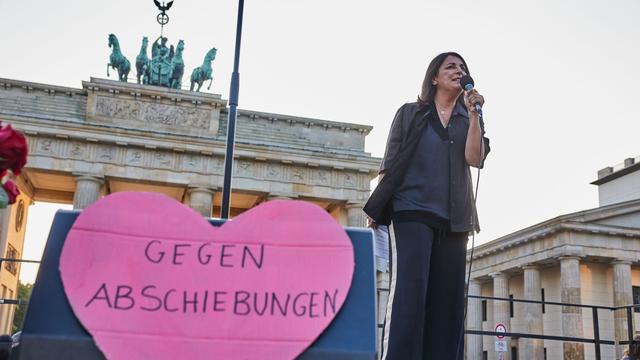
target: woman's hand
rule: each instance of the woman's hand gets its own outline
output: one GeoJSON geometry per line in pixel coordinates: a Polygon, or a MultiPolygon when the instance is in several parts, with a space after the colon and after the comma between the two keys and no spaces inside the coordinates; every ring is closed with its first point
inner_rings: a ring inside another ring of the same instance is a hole
{"type": "Polygon", "coordinates": [[[480,95],[476,89],[472,89],[472,90],[464,92],[464,99],[465,105],[470,113],[477,113],[476,109],[475,104],[479,104],[481,108],[482,107],[485,101],[482,95],[480,95]]]}
{"type": "Polygon", "coordinates": [[[367,217],[367,227],[374,229],[372,230],[377,230],[378,226],[378,225],[373,219],[368,216],[367,217]]]}
{"type": "Polygon", "coordinates": [[[469,120],[470,120],[465,147],[465,159],[468,165],[476,167],[482,167],[482,159],[484,152],[484,142],[482,139],[482,132],[480,115],[476,109],[476,104],[481,106],[484,104],[484,100],[483,96],[479,94],[477,90],[474,89],[464,92],[464,101],[469,113],[469,120]]]}

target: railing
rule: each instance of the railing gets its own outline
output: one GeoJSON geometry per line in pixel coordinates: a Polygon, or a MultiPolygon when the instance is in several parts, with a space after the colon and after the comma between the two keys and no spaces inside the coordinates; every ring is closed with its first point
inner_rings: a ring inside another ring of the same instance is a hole
{"type": "MultiPolygon", "coordinates": [[[[614,307],[567,303],[547,301],[543,301],[520,299],[470,295],[467,297],[471,299],[490,300],[529,303],[544,305],[569,306],[574,307],[587,308],[591,309],[594,333],[594,338],[583,338],[551,335],[508,332],[501,332],[477,330],[466,330],[465,334],[469,335],[513,337],[559,341],[585,343],[595,344],[595,356],[596,360],[602,360],[601,349],[601,345],[629,345],[630,349],[634,344],[639,342],[633,340],[634,335],[633,322],[633,308],[640,308],[640,304],[629,305],[614,307]],[[617,311],[626,309],[627,325],[627,332],[628,340],[621,340],[616,342],[615,340],[605,340],[600,337],[600,326],[598,310],[617,311]]],[[[388,292],[390,289],[382,288],[378,288],[378,295],[382,292],[388,292]]],[[[377,328],[382,328],[385,324],[379,323],[377,328]]]]}
{"type": "MultiPolygon", "coordinates": [[[[41,262],[37,260],[29,260],[10,258],[6,258],[0,257],[0,269],[2,269],[2,266],[3,262],[20,263],[35,263],[39,264],[41,262]]],[[[8,304],[13,305],[24,305],[28,304],[28,301],[24,300],[16,299],[4,299],[0,298],[0,305],[8,304]]]]}

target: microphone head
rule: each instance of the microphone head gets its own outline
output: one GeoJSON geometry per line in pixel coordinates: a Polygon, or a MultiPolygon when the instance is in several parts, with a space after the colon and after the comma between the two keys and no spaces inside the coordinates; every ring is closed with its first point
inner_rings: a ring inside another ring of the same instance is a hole
{"type": "Polygon", "coordinates": [[[465,75],[461,77],[460,81],[461,87],[465,90],[472,90],[474,87],[474,81],[471,76],[467,75],[465,75]]]}

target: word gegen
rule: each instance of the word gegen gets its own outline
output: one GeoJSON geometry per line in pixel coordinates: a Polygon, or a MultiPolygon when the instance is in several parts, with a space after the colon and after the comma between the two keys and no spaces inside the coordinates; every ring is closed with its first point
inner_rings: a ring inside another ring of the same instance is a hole
{"type": "Polygon", "coordinates": [[[158,240],[151,240],[145,247],[144,253],[145,257],[149,262],[157,264],[166,263],[173,265],[183,265],[185,261],[196,261],[202,265],[216,264],[221,267],[227,267],[231,268],[238,267],[243,268],[251,266],[261,270],[264,260],[264,244],[256,245],[242,245],[226,244],[204,243],[200,245],[196,245],[191,243],[178,243],[166,244],[158,240]],[[219,247],[218,251],[215,250],[219,247]]]}

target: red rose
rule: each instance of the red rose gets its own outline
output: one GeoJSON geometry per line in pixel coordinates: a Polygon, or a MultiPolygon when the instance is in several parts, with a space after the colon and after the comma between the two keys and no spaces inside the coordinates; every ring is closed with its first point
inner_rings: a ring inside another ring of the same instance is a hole
{"type": "Polygon", "coordinates": [[[17,197],[20,193],[16,185],[13,181],[9,179],[5,183],[2,187],[4,189],[8,196],[8,204],[12,204],[15,203],[17,197]]]}
{"type": "Polygon", "coordinates": [[[25,137],[21,134],[13,129],[10,124],[4,127],[0,127],[0,169],[11,169],[15,175],[19,174],[22,168],[26,163],[28,149],[25,137]]]}

